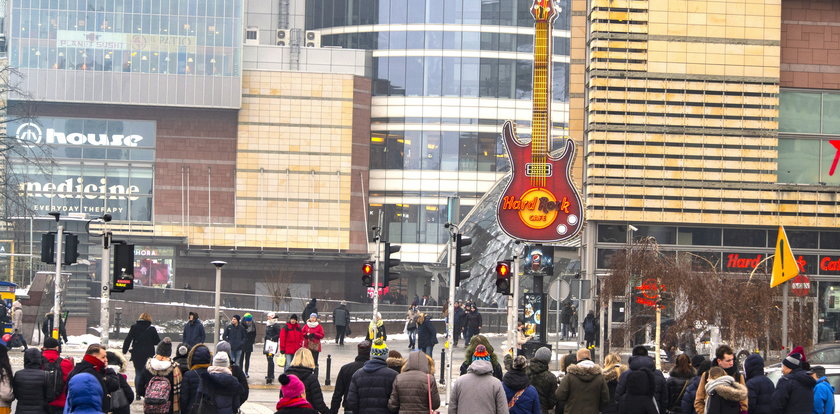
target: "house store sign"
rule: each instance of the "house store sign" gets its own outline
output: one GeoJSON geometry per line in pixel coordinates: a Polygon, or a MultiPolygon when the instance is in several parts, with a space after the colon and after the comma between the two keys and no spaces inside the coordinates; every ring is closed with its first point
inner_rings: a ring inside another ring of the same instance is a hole
{"type": "Polygon", "coordinates": [[[84,133],[76,131],[58,131],[53,128],[43,128],[35,122],[26,122],[17,127],[15,135],[17,140],[30,145],[34,144],[61,145],[87,145],[102,146],[125,147],[138,147],[138,145],[144,138],[143,136],[134,134],[129,135],[123,134],[93,133],[84,133]]]}

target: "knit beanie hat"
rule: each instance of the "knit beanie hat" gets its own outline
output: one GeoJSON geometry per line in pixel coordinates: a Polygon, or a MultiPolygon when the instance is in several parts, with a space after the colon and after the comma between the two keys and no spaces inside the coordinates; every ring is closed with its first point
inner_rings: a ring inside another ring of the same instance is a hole
{"type": "Polygon", "coordinates": [[[289,319],[290,320],[296,320],[296,321],[300,319],[298,318],[297,314],[292,314],[289,319]]]}
{"type": "Polygon", "coordinates": [[[473,361],[478,360],[484,360],[489,361],[491,360],[490,355],[484,345],[478,345],[475,349],[473,356],[473,361]]]}
{"type": "Polygon", "coordinates": [[[364,340],[357,345],[358,354],[359,356],[366,355],[370,356],[372,345],[370,341],[366,340],[364,340]]]}
{"type": "Polygon", "coordinates": [[[237,322],[241,321],[241,319],[240,315],[235,315],[231,318],[234,319],[238,320],[237,321],[237,322]]]}
{"type": "Polygon", "coordinates": [[[249,322],[253,320],[253,318],[252,314],[248,313],[245,313],[243,317],[243,321],[247,321],[249,322]]]}
{"type": "Polygon", "coordinates": [[[541,347],[536,351],[534,356],[533,359],[539,361],[546,362],[544,363],[549,363],[551,359],[551,351],[549,348],[545,347],[541,347]]]}
{"type": "Polygon", "coordinates": [[[304,393],[305,389],[304,385],[299,378],[295,375],[291,375],[281,374],[279,377],[279,381],[281,385],[281,391],[284,398],[295,398],[300,396],[304,393]]]}
{"type": "Polygon", "coordinates": [[[47,349],[51,349],[58,348],[59,344],[57,340],[51,337],[48,337],[44,339],[43,347],[47,349]]]}
{"type": "Polygon", "coordinates": [[[158,355],[166,357],[170,357],[172,354],[172,345],[170,337],[165,337],[157,346],[156,351],[156,355],[158,355]]]}
{"type": "Polygon", "coordinates": [[[699,367],[706,358],[704,356],[700,355],[695,355],[691,360],[691,365],[696,369],[699,367]]]}
{"type": "Polygon", "coordinates": [[[231,351],[231,345],[226,341],[220,341],[216,346],[216,350],[217,352],[221,352],[230,353],[231,351]]]}
{"type": "Polygon", "coordinates": [[[317,313],[311,313],[309,316],[309,318],[314,318],[312,317],[316,318],[318,317],[317,313]]]}
{"type": "Polygon", "coordinates": [[[800,368],[802,363],[801,358],[802,358],[801,354],[797,353],[791,353],[782,361],[783,365],[791,369],[795,369],[800,368]]]}
{"type": "Polygon", "coordinates": [[[270,312],[267,314],[267,318],[270,319],[276,319],[276,315],[277,316],[275,312],[270,312]]]}
{"type": "Polygon", "coordinates": [[[528,360],[524,357],[525,356],[519,355],[513,359],[512,364],[512,369],[515,370],[523,370],[526,368],[528,360]]]}
{"type": "Polygon", "coordinates": [[[803,347],[801,346],[795,346],[791,352],[791,354],[795,353],[800,355],[799,359],[803,362],[807,362],[807,358],[803,347]]]}
{"type": "Polygon", "coordinates": [[[221,367],[225,367],[226,368],[230,366],[230,360],[227,353],[225,352],[220,351],[218,352],[217,352],[213,359],[213,366],[221,367]]]}
{"type": "Polygon", "coordinates": [[[177,346],[176,352],[176,356],[179,357],[184,357],[188,355],[189,351],[189,350],[185,344],[181,343],[177,346]]]}
{"type": "Polygon", "coordinates": [[[385,342],[381,338],[375,340],[372,345],[370,353],[371,358],[377,358],[382,360],[386,360],[389,350],[385,342]]]}

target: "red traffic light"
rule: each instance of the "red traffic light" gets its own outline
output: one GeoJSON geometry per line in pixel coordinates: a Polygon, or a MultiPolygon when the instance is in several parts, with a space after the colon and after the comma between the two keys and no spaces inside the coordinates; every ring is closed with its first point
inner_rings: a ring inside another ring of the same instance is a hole
{"type": "Polygon", "coordinates": [[[373,265],[370,263],[364,263],[362,267],[363,275],[371,275],[373,272],[373,265]]]}
{"type": "Polygon", "coordinates": [[[496,268],[496,273],[500,276],[505,277],[509,275],[510,271],[510,263],[508,262],[498,262],[496,268]]]}

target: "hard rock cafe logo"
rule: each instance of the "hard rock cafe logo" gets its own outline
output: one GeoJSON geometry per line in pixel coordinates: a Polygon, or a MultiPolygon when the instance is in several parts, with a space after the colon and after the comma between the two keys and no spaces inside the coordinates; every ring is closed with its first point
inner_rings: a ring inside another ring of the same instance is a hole
{"type": "Polygon", "coordinates": [[[35,145],[43,143],[65,145],[82,145],[136,147],[144,138],[139,135],[133,135],[94,133],[87,133],[87,134],[76,132],[69,133],[56,131],[54,128],[46,128],[46,133],[44,133],[39,125],[31,122],[27,122],[22,124],[17,128],[15,133],[17,140],[30,145],[35,145]]]}
{"type": "Polygon", "coordinates": [[[562,200],[558,200],[550,191],[544,188],[533,188],[525,192],[519,199],[512,196],[505,196],[502,200],[502,210],[518,210],[520,218],[524,224],[531,228],[540,229],[550,226],[555,220],[560,212],[569,214],[568,219],[569,224],[575,225],[577,218],[574,214],[570,214],[569,208],[571,204],[567,197],[563,196],[562,200]]]}

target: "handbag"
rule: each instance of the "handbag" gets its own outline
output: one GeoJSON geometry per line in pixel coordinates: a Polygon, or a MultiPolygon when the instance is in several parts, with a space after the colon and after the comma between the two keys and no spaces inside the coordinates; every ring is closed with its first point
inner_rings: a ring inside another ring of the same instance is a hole
{"type": "Polygon", "coordinates": [[[275,341],[269,340],[265,340],[263,353],[267,355],[273,355],[277,353],[278,347],[278,343],[275,341]]]}
{"type": "Polygon", "coordinates": [[[123,389],[119,389],[114,391],[110,394],[111,400],[111,409],[114,410],[130,406],[128,399],[125,394],[123,389]]]}
{"type": "Polygon", "coordinates": [[[276,353],[274,357],[274,363],[279,367],[285,367],[286,355],[282,353],[276,353]]]}
{"type": "Polygon", "coordinates": [[[320,344],[314,340],[308,338],[306,346],[308,350],[318,352],[319,350],[319,346],[320,344]]]}
{"type": "Polygon", "coordinates": [[[437,411],[433,410],[432,405],[431,390],[430,379],[431,375],[427,374],[427,390],[429,406],[429,410],[430,414],[441,414],[437,411]]]}

